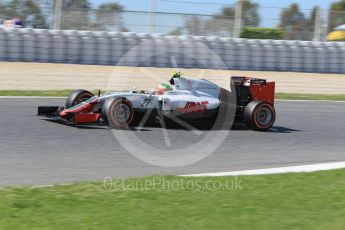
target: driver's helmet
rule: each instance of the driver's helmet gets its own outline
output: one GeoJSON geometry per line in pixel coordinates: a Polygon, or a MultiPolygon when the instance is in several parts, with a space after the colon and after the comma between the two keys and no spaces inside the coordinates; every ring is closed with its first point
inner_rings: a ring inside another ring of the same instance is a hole
{"type": "Polygon", "coordinates": [[[172,78],[179,78],[184,74],[182,72],[176,71],[174,73],[173,71],[172,78]]]}
{"type": "Polygon", "coordinates": [[[159,84],[156,89],[156,93],[159,95],[161,95],[165,93],[166,92],[171,90],[171,86],[169,84],[163,83],[161,84],[159,84]]]}

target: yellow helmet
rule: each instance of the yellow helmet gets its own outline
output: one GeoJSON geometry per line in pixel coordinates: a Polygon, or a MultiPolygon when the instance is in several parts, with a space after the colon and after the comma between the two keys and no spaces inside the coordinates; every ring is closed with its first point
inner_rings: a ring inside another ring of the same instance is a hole
{"type": "Polygon", "coordinates": [[[175,71],[174,73],[173,71],[172,78],[178,78],[182,76],[184,74],[178,71],[175,71]]]}

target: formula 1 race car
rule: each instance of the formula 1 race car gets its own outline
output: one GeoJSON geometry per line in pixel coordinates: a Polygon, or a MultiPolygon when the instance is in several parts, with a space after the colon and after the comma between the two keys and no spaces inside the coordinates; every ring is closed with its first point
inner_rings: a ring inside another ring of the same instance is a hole
{"type": "Polygon", "coordinates": [[[246,77],[232,77],[230,85],[231,91],[222,88],[213,83],[203,79],[197,79],[182,77],[180,73],[175,73],[168,84],[159,85],[156,89],[149,92],[139,92],[135,91],[125,92],[114,92],[94,95],[90,91],[80,89],[71,92],[67,99],[64,107],[60,106],[42,106],[38,107],[38,116],[43,116],[78,125],[87,123],[106,124],[113,128],[119,128],[121,129],[134,126],[142,126],[149,122],[162,123],[161,120],[175,120],[177,118],[187,122],[199,121],[200,122],[214,122],[217,118],[222,117],[219,122],[244,122],[250,129],[261,131],[267,130],[273,126],[276,115],[274,107],[274,99],[275,83],[261,79],[246,77]]]}

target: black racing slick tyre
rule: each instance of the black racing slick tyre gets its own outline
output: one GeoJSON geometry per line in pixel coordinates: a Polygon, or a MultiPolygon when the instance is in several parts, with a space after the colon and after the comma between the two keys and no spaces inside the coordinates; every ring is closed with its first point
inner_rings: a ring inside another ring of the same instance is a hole
{"type": "Polygon", "coordinates": [[[271,128],[275,122],[276,114],[274,107],[270,104],[265,102],[259,101],[251,101],[246,107],[244,113],[244,118],[247,125],[247,126],[253,130],[260,131],[265,131],[271,128]]]}
{"type": "Polygon", "coordinates": [[[71,92],[67,98],[65,105],[65,108],[69,108],[74,106],[94,96],[95,95],[86,90],[80,89],[79,89],[71,92]]]}
{"type": "Polygon", "coordinates": [[[131,102],[124,98],[116,98],[118,99],[111,100],[107,100],[104,104],[102,108],[102,118],[111,128],[118,129],[122,129],[131,126],[133,119],[134,114],[133,107],[131,102]]]}

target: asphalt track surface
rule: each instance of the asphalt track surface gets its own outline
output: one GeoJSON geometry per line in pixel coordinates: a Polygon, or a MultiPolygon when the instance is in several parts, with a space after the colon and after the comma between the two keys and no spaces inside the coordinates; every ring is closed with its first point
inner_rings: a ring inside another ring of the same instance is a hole
{"type": "MultiPolygon", "coordinates": [[[[137,177],[153,175],[173,175],[231,171],[268,168],[330,162],[345,161],[345,124],[344,120],[345,108],[345,103],[341,102],[309,101],[276,101],[277,118],[274,128],[268,132],[256,132],[240,128],[230,131],[225,140],[214,153],[200,161],[190,165],[181,167],[164,167],[154,166],[140,160],[126,151],[110,130],[104,127],[76,127],[63,125],[36,117],[36,106],[41,105],[60,105],[64,104],[64,99],[50,99],[42,98],[16,99],[0,98],[0,186],[19,185],[39,185],[90,180],[102,180],[106,177],[119,178],[137,177]]],[[[172,145],[186,146],[197,141],[193,132],[186,130],[173,129],[167,131],[172,145]]],[[[164,146],[164,141],[161,129],[148,127],[136,134],[144,142],[159,146],[164,146]]],[[[205,144],[201,142],[200,149],[205,144]]]]}

